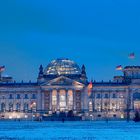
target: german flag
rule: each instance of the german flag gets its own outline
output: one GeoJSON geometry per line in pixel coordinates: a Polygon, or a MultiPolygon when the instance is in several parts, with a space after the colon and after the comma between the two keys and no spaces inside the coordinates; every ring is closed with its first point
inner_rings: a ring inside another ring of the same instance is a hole
{"type": "Polygon", "coordinates": [[[122,70],[123,69],[122,65],[118,65],[116,68],[116,70],[122,70]]]}
{"type": "Polygon", "coordinates": [[[91,81],[88,86],[88,95],[90,96],[92,91],[93,85],[92,81],[91,81]]]}
{"type": "Polygon", "coordinates": [[[0,72],[1,72],[5,71],[5,66],[0,66],[0,72]]]}
{"type": "Polygon", "coordinates": [[[128,57],[130,58],[128,59],[135,59],[135,53],[133,52],[134,53],[130,53],[128,57]]]}

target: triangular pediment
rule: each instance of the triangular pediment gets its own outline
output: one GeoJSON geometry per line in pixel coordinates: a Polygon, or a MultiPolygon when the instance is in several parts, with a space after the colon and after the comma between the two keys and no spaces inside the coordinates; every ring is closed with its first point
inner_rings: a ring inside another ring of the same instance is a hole
{"type": "Polygon", "coordinates": [[[85,85],[77,81],[71,79],[64,76],[60,76],[60,77],[54,79],[42,84],[42,86],[75,86],[73,85],[77,86],[75,85],[83,86],[85,85]]]}

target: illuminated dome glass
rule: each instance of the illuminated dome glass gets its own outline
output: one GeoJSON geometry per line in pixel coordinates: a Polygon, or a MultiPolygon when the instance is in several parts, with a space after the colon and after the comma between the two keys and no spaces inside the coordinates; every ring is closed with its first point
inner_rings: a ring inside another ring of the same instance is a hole
{"type": "Polygon", "coordinates": [[[44,72],[45,75],[77,75],[81,74],[81,71],[79,67],[74,61],[64,58],[60,58],[60,59],[53,60],[46,68],[44,72]]]}

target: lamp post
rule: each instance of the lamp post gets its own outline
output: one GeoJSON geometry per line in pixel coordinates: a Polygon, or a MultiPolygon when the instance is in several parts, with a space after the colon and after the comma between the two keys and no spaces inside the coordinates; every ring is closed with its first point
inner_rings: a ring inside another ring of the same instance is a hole
{"type": "Polygon", "coordinates": [[[32,116],[32,120],[33,122],[34,114],[33,115],[34,111],[33,113],[34,110],[32,109],[36,108],[36,102],[33,102],[31,105],[31,110],[32,116]]]}

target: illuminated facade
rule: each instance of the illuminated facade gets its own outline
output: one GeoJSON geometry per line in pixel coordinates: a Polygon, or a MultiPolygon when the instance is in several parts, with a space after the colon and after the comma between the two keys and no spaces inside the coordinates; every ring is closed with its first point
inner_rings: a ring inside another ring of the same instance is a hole
{"type": "Polygon", "coordinates": [[[133,118],[135,110],[140,110],[140,66],[130,66],[123,68],[124,76],[116,76],[113,81],[105,82],[99,82],[93,81],[92,84],[93,85],[91,89],[89,89],[89,83],[87,79],[85,67],[84,64],[81,69],[76,63],[68,59],[63,58],[54,60],[44,69],[42,65],[40,65],[38,78],[36,83],[31,82],[27,83],[21,82],[22,83],[11,82],[7,82],[1,81],[0,86],[0,117],[12,119],[13,118],[31,118],[34,116],[51,115],[54,113],[58,113],[63,112],[67,113],[72,110],[75,116],[82,116],[83,119],[94,119],[92,120],[109,118],[112,119],[123,119],[127,117],[129,112],[131,118],[132,116],[133,118]]]}

